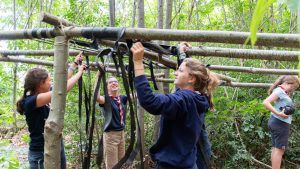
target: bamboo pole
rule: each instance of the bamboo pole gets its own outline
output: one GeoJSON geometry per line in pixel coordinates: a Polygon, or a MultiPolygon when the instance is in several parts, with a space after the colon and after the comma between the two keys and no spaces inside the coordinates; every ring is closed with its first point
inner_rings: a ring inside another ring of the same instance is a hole
{"type": "MultiPolygon", "coordinates": [[[[273,84],[269,83],[246,83],[236,82],[232,82],[228,83],[224,82],[225,83],[222,83],[218,86],[222,86],[239,87],[243,87],[260,88],[268,88],[273,84]]],[[[172,83],[174,82],[174,79],[168,79],[160,78],[156,78],[156,80],[157,82],[172,83]]],[[[148,80],[151,80],[149,77],[148,80]]]]}
{"type": "MultiPolygon", "coordinates": [[[[139,39],[154,40],[177,41],[183,41],[206,42],[221,43],[238,44],[244,44],[249,36],[251,36],[249,32],[220,31],[200,31],[194,30],[190,31],[182,30],[174,30],[152,29],[145,29],[139,28],[141,29],[130,29],[124,33],[132,38],[129,39],[139,39]]],[[[257,33],[257,41],[255,45],[262,46],[270,46],[285,47],[300,48],[299,35],[295,34],[283,34],[261,33],[257,33]]],[[[56,23],[61,23],[67,27],[70,22],[58,17],[54,16],[48,17],[52,19],[43,18],[43,21],[52,25],[58,24],[56,23]],[[51,21],[56,18],[56,22],[51,21]],[[62,19],[66,22],[61,22],[62,19]]]]}
{"type": "MultiPolygon", "coordinates": [[[[266,50],[244,49],[216,48],[218,47],[205,47],[195,47],[189,50],[188,53],[191,56],[212,56],[221,57],[234,58],[253,59],[266,60],[287,61],[298,61],[298,56],[300,55],[300,51],[286,51],[266,50]]],[[[20,55],[43,56],[53,56],[54,50],[41,50],[37,51],[29,50],[0,50],[0,54],[5,56],[10,55],[20,55]]],[[[164,57],[158,59],[159,55],[153,52],[145,51],[145,56],[150,59],[158,61],[159,59],[164,64],[170,67],[174,67],[177,63],[173,61],[170,64],[168,59],[164,57]]],[[[104,40],[99,43],[112,47],[114,45],[114,41],[106,41],[104,40]]],[[[69,53],[70,56],[76,56],[79,52],[79,50],[70,50],[69,53]]],[[[90,55],[95,55],[98,53],[91,51],[85,51],[85,54],[90,55]]]]}
{"type": "MultiPolygon", "coordinates": [[[[0,57],[0,61],[9,62],[18,62],[22,63],[35,64],[49,66],[53,66],[53,62],[49,61],[45,61],[41,60],[24,58],[8,57],[0,57]]],[[[263,88],[269,87],[270,84],[265,85],[264,83],[257,83],[259,84],[253,83],[244,83],[230,82],[232,83],[227,83],[221,84],[225,86],[238,87],[265,87],[263,88]]],[[[174,81],[174,79],[168,79],[160,78],[156,78],[157,83],[158,82],[173,83],[174,81]]],[[[106,71],[112,73],[117,73],[115,69],[116,68],[106,68],[106,71]]],[[[236,79],[228,79],[229,78],[227,77],[222,77],[220,79],[222,80],[227,79],[229,80],[227,81],[233,81],[236,79]]],[[[92,67],[94,64],[95,63],[91,63],[92,67]]],[[[161,76],[161,74],[158,74],[158,76],[161,76]]],[[[217,76],[221,76],[219,73],[217,76]]],[[[151,78],[149,78],[147,79],[151,80],[151,78]]],[[[92,68],[92,70],[96,70],[94,69],[92,68]]],[[[298,71],[297,69],[296,71],[298,71]]],[[[270,73],[272,73],[271,71],[270,73]]],[[[149,74],[148,76],[150,76],[149,74]]]]}
{"type": "Polygon", "coordinates": [[[55,42],[54,65],[54,82],[51,100],[51,107],[49,115],[45,123],[44,136],[45,140],[44,157],[44,164],[45,168],[60,168],[61,160],[61,150],[62,132],[64,121],[64,117],[66,104],[67,86],[67,69],[68,47],[68,41],[67,37],[63,36],[55,37],[55,42]]]}
{"type": "Polygon", "coordinates": [[[298,75],[299,71],[298,69],[266,69],[250,67],[246,67],[230,66],[214,65],[210,65],[208,68],[211,70],[232,71],[235,72],[244,72],[251,73],[264,74],[268,74],[285,75],[298,75]]]}
{"type": "Polygon", "coordinates": [[[300,55],[300,51],[286,51],[266,50],[246,49],[233,49],[227,48],[207,47],[201,46],[199,47],[195,47],[188,51],[189,56],[190,55],[205,56],[213,56],[231,58],[255,59],[266,60],[287,61],[298,61],[298,56],[300,55]]]}
{"type": "Polygon", "coordinates": [[[24,58],[14,57],[9,56],[5,57],[0,57],[0,61],[7,62],[14,62],[21,63],[34,64],[48,66],[53,66],[53,62],[52,61],[48,61],[35,59],[28,58],[24,58]]]}
{"type": "Polygon", "coordinates": [[[41,12],[40,15],[40,21],[45,22],[51,25],[56,26],[77,26],[77,25],[70,22],[62,18],[49,14],[50,13],[41,12]]]}
{"type": "Polygon", "coordinates": [[[57,36],[63,36],[63,32],[55,29],[53,28],[39,28],[37,29],[27,29],[23,30],[5,31],[1,31],[0,34],[0,40],[11,40],[24,39],[28,39],[39,38],[37,39],[44,38],[53,38],[57,36]]]}
{"type": "MultiPolygon", "coordinates": [[[[136,39],[153,40],[176,41],[204,42],[220,43],[233,44],[244,44],[250,33],[248,32],[220,31],[212,31],[190,30],[182,30],[160,29],[138,28],[126,28],[125,30],[123,39],[136,39]]],[[[0,40],[19,39],[46,38],[53,38],[56,36],[78,37],[106,39],[118,39],[121,31],[122,33],[123,28],[105,27],[106,28],[94,27],[65,27],[67,28],[55,29],[48,29],[44,28],[36,29],[19,30],[15,31],[0,31],[0,40]]],[[[263,33],[257,33],[257,41],[255,45],[263,46],[286,47],[296,48],[300,48],[299,35],[297,34],[285,34],[263,33]]]]}
{"type": "MultiPolygon", "coordinates": [[[[217,65],[210,65],[208,68],[211,70],[227,71],[240,72],[261,74],[288,75],[298,75],[299,71],[298,69],[266,69],[250,67],[227,66],[217,65]]],[[[20,58],[18,57],[8,56],[6,57],[0,57],[0,61],[9,62],[15,62],[31,64],[36,64],[48,66],[53,66],[53,62],[51,61],[42,60],[29,58],[20,58]]],[[[114,64],[109,64],[107,68],[106,68],[108,72],[116,73],[116,71],[114,67],[113,69],[114,64]]],[[[94,69],[95,70],[96,65],[95,61],[90,63],[92,70],[94,69]]],[[[230,81],[236,81],[231,79],[230,81]]],[[[216,76],[220,76],[222,75],[218,75],[216,76]]],[[[147,67],[149,66],[144,66],[147,67]]]]}
{"type": "MultiPolygon", "coordinates": [[[[20,55],[35,56],[54,56],[54,50],[0,50],[0,55],[5,56],[16,56],[20,55]]],[[[77,56],[80,51],[78,50],[69,50],[69,56],[77,56]]],[[[99,53],[90,51],[85,51],[84,54],[89,55],[96,55],[99,53]]]]}

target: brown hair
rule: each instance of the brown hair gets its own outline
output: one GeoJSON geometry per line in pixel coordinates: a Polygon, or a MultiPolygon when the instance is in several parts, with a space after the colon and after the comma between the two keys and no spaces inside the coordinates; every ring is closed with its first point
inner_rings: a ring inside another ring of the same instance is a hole
{"type": "Polygon", "coordinates": [[[183,61],[186,62],[186,68],[187,66],[190,70],[190,74],[196,77],[196,82],[194,85],[195,90],[207,96],[209,101],[210,109],[210,110],[214,110],[214,105],[212,99],[212,93],[214,89],[218,86],[219,80],[216,76],[217,75],[212,74],[206,67],[206,66],[199,61],[195,59],[191,58],[188,58],[183,61]]]}
{"type": "Polygon", "coordinates": [[[286,83],[291,84],[298,84],[299,86],[300,82],[297,76],[293,75],[282,75],[284,76],[280,76],[273,84],[269,89],[268,92],[268,94],[271,94],[274,89],[280,85],[286,82],[286,83]]]}
{"type": "Polygon", "coordinates": [[[48,74],[47,70],[39,68],[33,68],[28,71],[26,75],[24,85],[24,89],[23,96],[18,100],[16,104],[17,110],[22,116],[24,114],[23,105],[23,101],[28,92],[31,94],[29,95],[35,94],[36,90],[37,87],[47,79],[49,75],[48,74]]]}

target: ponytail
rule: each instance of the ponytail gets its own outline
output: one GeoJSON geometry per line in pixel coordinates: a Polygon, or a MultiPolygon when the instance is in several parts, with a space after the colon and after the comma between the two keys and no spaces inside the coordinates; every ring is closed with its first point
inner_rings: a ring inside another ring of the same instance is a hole
{"type": "Polygon", "coordinates": [[[194,85],[195,90],[207,96],[209,102],[210,110],[214,110],[213,98],[212,93],[214,89],[218,86],[219,80],[215,74],[211,73],[210,72],[206,67],[206,66],[199,61],[195,59],[191,58],[187,58],[183,61],[186,62],[186,66],[190,69],[190,74],[196,77],[196,81],[194,85]]]}
{"type": "Polygon", "coordinates": [[[17,112],[18,112],[22,115],[24,115],[23,104],[23,103],[26,93],[25,89],[23,95],[19,100],[18,100],[16,104],[17,112]]]}
{"type": "Polygon", "coordinates": [[[206,94],[207,95],[210,107],[210,110],[212,111],[216,110],[214,109],[213,96],[213,91],[215,90],[219,83],[219,79],[218,78],[214,73],[210,72],[209,75],[209,77],[206,94]]]}

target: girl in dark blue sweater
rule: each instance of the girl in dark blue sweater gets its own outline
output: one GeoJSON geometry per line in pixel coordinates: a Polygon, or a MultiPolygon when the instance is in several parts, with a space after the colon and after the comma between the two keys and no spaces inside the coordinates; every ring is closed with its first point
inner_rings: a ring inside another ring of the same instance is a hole
{"type": "Polygon", "coordinates": [[[133,59],[135,71],[135,86],[140,104],[150,113],[156,115],[161,115],[160,135],[157,141],[150,149],[150,154],[153,160],[157,162],[156,169],[162,169],[166,168],[171,169],[197,169],[196,162],[197,146],[197,142],[199,138],[204,121],[204,114],[209,108],[213,108],[211,94],[213,89],[217,86],[218,82],[217,78],[211,74],[209,72],[204,65],[195,59],[186,58],[175,73],[175,79],[174,83],[177,89],[173,94],[154,94],[151,89],[144,72],[143,58],[144,54],[144,48],[141,43],[137,43],[132,46],[131,50],[133,54],[133,59]]]}

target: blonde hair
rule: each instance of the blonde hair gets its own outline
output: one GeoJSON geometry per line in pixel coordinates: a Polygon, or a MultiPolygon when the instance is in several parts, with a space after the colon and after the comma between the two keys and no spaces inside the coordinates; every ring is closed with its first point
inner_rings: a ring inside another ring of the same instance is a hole
{"type": "Polygon", "coordinates": [[[196,81],[194,85],[195,90],[207,96],[209,101],[210,109],[213,110],[214,110],[214,105],[212,99],[213,96],[212,95],[213,90],[218,86],[219,80],[216,75],[210,72],[206,67],[206,66],[199,61],[195,59],[191,58],[187,58],[182,62],[185,62],[187,67],[190,69],[190,72],[188,72],[196,78],[196,81]]]}
{"type": "Polygon", "coordinates": [[[271,94],[274,89],[280,85],[286,82],[286,83],[291,84],[298,84],[299,86],[300,82],[297,76],[293,75],[282,75],[284,76],[280,76],[273,84],[269,89],[268,92],[268,94],[271,94]]]}

